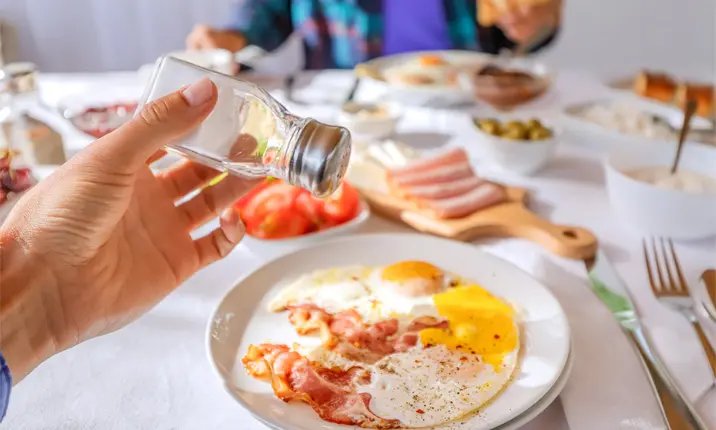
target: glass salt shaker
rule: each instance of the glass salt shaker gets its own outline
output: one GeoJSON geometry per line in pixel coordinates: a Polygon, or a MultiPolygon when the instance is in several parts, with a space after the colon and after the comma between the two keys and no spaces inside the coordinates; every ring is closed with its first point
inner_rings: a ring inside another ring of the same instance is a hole
{"type": "Polygon", "coordinates": [[[253,84],[168,56],[158,59],[153,74],[136,112],[140,112],[146,103],[164,96],[196,81],[205,76],[212,80],[218,90],[218,100],[214,109],[195,132],[167,146],[169,150],[221,171],[248,177],[276,177],[306,189],[318,197],[328,196],[337,189],[346,171],[351,151],[351,136],[347,129],[322,123],[313,119],[297,117],[289,113],[286,108],[264,90],[253,84]]]}

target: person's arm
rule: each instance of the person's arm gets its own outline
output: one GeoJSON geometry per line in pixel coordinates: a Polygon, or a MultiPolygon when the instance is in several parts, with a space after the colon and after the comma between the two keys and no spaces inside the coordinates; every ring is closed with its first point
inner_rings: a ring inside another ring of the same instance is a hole
{"type": "MultiPolygon", "coordinates": [[[[498,54],[503,49],[514,50],[517,46],[519,44],[511,40],[506,36],[503,30],[496,26],[490,27],[478,27],[478,38],[483,52],[491,54],[498,54]]],[[[537,52],[550,45],[557,39],[560,31],[560,27],[557,27],[550,36],[530,50],[530,53],[537,52]]]]}
{"type": "Polygon", "coordinates": [[[234,20],[228,28],[244,37],[247,45],[254,45],[269,51],[274,50],[284,43],[293,31],[291,12],[291,0],[239,0],[236,5],[234,13],[234,20]]]}

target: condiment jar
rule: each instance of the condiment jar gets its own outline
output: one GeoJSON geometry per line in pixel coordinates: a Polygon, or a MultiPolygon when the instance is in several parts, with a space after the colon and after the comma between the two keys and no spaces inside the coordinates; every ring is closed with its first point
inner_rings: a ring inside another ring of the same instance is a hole
{"type": "Polygon", "coordinates": [[[221,171],[248,177],[276,177],[306,189],[318,197],[328,196],[336,190],[346,172],[351,150],[351,136],[347,129],[322,123],[313,119],[297,117],[289,113],[284,106],[265,91],[254,84],[189,63],[166,55],[158,60],[153,74],[136,112],[140,112],[145,104],[175,91],[204,77],[208,77],[218,88],[218,100],[214,109],[195,132],[167,146],[169,150],[221,171]]]}

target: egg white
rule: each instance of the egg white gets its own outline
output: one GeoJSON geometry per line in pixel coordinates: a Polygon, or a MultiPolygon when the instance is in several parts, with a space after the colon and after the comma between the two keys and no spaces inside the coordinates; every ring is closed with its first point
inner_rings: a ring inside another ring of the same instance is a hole
{"type": "Polygon", "coordinates": [[[450,350],[442,344],[427,349],[419,345],[403,353],[392,354],[371,366],[372,376],[370,385],[363,386],[358,390],[371,395],[370,409],[378,416],[388,419],[398,419],[406,426],[416,428],[440,425],[460,418],[478,409],[496,396],[509,381],[516,367],[519,348],[507,353],[500,369],[495,369],[492,365],[476,362],[476,356],[465,352],[450,350]]]}
{"type": "MultiPolygon", "coordinates": [[[[395,293],[389,282],[382,279],[381,275],[383,267],[351,266],[317,271],[304,275],[287,285],[269,304],[269,310],[274,312],[282,310],[291,305],[313,304],[331,313],[337,313],[344,310],[353,309],[360,315],[366,323],[373,323],[391,318],[398,319],[401,327],[419,316],[439,316],[432,300],[432,296],[410,297],[395,293]]],[[[458,279],[458,277],[446,274],[442,288],[443,291],[449,288],[450,283],[458,279]]]]}

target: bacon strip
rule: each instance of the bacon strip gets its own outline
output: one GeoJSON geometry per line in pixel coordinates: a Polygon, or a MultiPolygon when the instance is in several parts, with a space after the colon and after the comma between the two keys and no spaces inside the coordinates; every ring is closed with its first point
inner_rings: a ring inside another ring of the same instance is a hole
{"type": "Polygon", "coordinates": [[[354,310],[348,310],[335,314],[331,314],[312,304],[290,307],[289,321],[294,325],[299,334],[307,334],[320,333],[323,345],[344,357],[357,362],[372,364],[393,353],[405,351],[417,344],[417,333],[424,328],[434,327],[439,328],[447,328],[447,322],[428,316],[418,317],[409,325],[403,333],[398,333],[399,324],[397,319],[388,319],[372,324],[365,324],[359,314],[354,310]]]}
{"type": "Polygon", "coordinates": [[[398,428],[402,426],[398,420],[386,420],[375,415],[369,410],[370,395],[366,393],[357,393],[356,387],[370,382],[370,374],[362,368],[352,368],[347,371],[328,369],[310,361],[296,352],[292,352],[284,345],[265,344],[256,346],[252,344],[242,361],[250,375],[256,377],[271,377],[273,389],[277,397],[286,402],[295,401],[302,401],[310,405],[322,419],[338,424],[357,425],[366,428],[387,429],[398,428]],[[259,374],[251,373],[256,369],[262,369],[263,373],[259,374]]]}
{"type": "Polygon", "coordinates": [[[403,197],[413,200],[432,200],[443,199],[457,196],[465,193],[481,185],[486,181],[476,176],[471,176],[451,182],[411,187],[407,187],[402,191],[403,197]]]}
{"type": "Polygon", "coordinates": [[[474,172],[468,162],[461,162],[411,174],[407,174],[392,178],[388,178],[388,184],[390,188],[397,189],[426,185],[449,183],[465,178],[474,176],[474,172]]]}
{"type": "Polygon", "coordinates": [[[465,151],[461,148],[451,148],[446,151],[432,156],[419,159],[412,162],[404,166],[393,168],[388,171],[388,178],[392,179],[407,175],[417,174],[443,166],[468,162],[468,157],[465,151]]]}
{"type": "Polygon", "coordinates": [[[445,199],[425,200],[418,203],[427,209],[436,218],[440,219],[459,218],[464,217],[485,208],[504,201],[507,197],[506,191],[501,186],[490,183],[485,183],[480,186],[464,194],[457,196],[445,199]]]}

